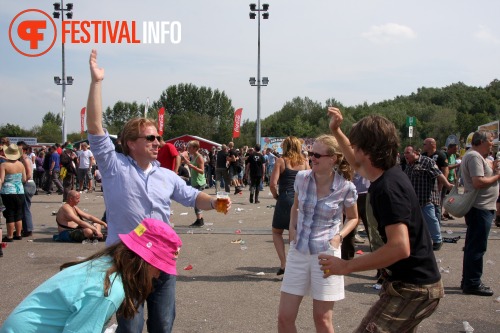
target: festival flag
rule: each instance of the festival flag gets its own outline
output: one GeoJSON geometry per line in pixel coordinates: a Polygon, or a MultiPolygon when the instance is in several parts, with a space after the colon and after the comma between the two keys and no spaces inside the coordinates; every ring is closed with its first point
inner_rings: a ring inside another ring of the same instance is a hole
{"type": "Polygon", "coordinates": [[[240,135],[240,127],[242,111],[242,108],[240,108],[235,111],[234,116],[233,134],[233,138],[238,138],[240,135]]]}
{"type": "Polygon", "coordinates": [[[158,132],[160,136],[163,136],[164,124],[164,118],[165,108],[163,107],[159,109],[158,114],[158,132]]]}
{"type": "Polygon", "coordinates": [[[84,124],[85,122],[85,117],[86,107],[83,107],[81,110],[80,114],[81,116],[81,134],[82,138],[85,130],[84,124]]]}

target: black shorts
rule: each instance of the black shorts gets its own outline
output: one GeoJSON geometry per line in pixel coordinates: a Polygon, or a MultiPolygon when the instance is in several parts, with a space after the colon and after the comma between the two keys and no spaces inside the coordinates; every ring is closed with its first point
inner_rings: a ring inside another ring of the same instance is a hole
{"type": "Polygon", "coordinates": [[[23,217],[23,209],[25,197],[24,194],[1,194],[2,200],[5,207],[3,214],[5,218],[7,223],[11,223],[21,221],[23,217]]]}

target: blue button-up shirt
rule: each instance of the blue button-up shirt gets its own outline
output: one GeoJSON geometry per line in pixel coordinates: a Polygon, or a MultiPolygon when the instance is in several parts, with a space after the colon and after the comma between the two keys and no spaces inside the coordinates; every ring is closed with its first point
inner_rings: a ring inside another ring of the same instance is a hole
{"type": "Polygon", "coordinates": [[[328,250],[330,241],[339,230],[340,225],[342,221],[344,207],[351,207],[356,204],[357,198],[357,193],[354,184],[343,177],[340,174],[336,173],[330,189],[331,193],[328,196],[318,199],[317,194],[317,187],[312,169],[311,170],[299,171],[296,177],[294,187],[298,196],[299,206],[295,249],[304,254],[316,254],[328,250]]]}
{"type": "Polygon", "coordinates": [[[116,152],[113,144],[109,137],[108,133],[105,129],[105,135],[101,136],[88,134],[88,138],[102,178],[108,226],[108,236],[105,244],[110,245],[119,240],[118,234],[125,234],[130,232],[145,218],[152,218],[164,221],[169,224],[171,200],[174,200],[186,206],[194,207],[199,191],[189,186],[179,177],[169,169],[161,168],[157,161],[153,161],[151,170],[147,172],[141,169],[131,157],[116,152]]]}

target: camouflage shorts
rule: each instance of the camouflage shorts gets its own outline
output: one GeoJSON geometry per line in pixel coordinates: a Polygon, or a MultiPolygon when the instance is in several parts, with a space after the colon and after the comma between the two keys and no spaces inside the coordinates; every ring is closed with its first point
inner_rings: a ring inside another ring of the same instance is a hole
{"type": "Polygon", "coordinates": [[[418,326],[421,321],[431,315],[436,309],[440,300],[444,295],[444,288],[441,280],[433,284],[425,285],[418,285],[405,283],[397,281],[389,281],[385,280],[380,293],[380,298],[371,308],[358,327],[354,332],[359,333],[383,333],[396,332],[400,333],[409,332],[416,332],[418,326]]]}

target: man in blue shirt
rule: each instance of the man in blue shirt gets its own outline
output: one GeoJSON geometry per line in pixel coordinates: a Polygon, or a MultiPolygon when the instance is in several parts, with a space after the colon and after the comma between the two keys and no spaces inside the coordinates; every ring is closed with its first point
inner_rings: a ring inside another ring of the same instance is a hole
{"type": "MultiPolygon", "coordinates": [[[[87,125],[90,143],[102,177],[109,235],[105,244],[110,245],[119,240],[118,235],[130,232],[145,218],[152,218],[164,221],[169,224],[171,199],[186,206],[195,207],[204,210],[215,209],[216,199],[189,186],[171,170],[161,167],[157,159],[160,137],[153,121],[143,118],[132,119],[124,125],[120,139],[124,154],[116,153],[107,131],[102,126],[102,110],[101,87],[105,71],[97,66],[97,51],[92,50],[90,61],[91,82],[87,106],[87,125]]],[[[147,298],[148,310],[147,331],[152,332],[171,332],[175,316],[175,291],[176,277],[162,272],[154,285],[154,292],[147,298]]],[[[144,322],[143,305],[141,305],[138,313],[132,320],[125,320],[122,316],[117,317],[118,325],[117,332],[142,332],[144,322]]],[[[226,212],[228,212],[231,205],[229,200],[226,212]]]]}
{"type": "Polygon", "coordinates": [[[49,149],[50,155],[49,169],[47,182],[46,189],[47,194],[51,194],[51,183],[55,184],[57,188],[57,193],[62,196],[63,192],[63,187],[61,183],[59,178],[60,172],[60,156],[57,152],[55,146],[51,146],[49,149]]]}

